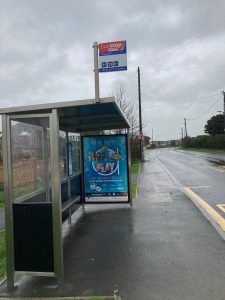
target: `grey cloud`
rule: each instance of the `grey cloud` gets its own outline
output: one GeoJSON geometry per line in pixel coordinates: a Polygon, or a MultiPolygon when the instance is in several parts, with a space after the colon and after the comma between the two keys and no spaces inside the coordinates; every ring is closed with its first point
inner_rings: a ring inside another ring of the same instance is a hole
{"type": "MultiPolygon", "coordinates": [[[[223,89],[225,80],[225,68],[218,67],[224,63],[225,43],[224,37],[225,29],[225,2],[221,0],[195,0],[189,1],[181,0],[131,0],[97,1],[85,0],[81,1],[67,0],[0,0],[0,37],[1,41],[0,54],[0,105],[19,105],[52,101],[86,98],[94,97],[93,66],[93,53],[92,44],[95,40],[101,42],[123,39],[127,39],[128,49],[128,72],[100,75],[101,95],[106,96],[114,92],[122,82],[126,88],[128,97],[137,101],[137,80],[136,73],[137,65],[141,67],[142,100],[144,107],[160,104],[170,104],[185,99],[192,99],[212,94],[223,89]]],[[[156,109],[143,109],[143,117],[149,124],[145,129],[145,134],[150,134],[153,126],[156,135],[161,139],[177,138],[180,134],[180,129],[184,117],[196,116],[210,106],[210,101],[206,101],[167,106],[156,109]]],[[[220,104],[201,119],[188,123],[190,135],[202,133],[205,121],[220,108],[220,104]]],[[[216,97],[211,100],[216,101],[216,97]]]]}

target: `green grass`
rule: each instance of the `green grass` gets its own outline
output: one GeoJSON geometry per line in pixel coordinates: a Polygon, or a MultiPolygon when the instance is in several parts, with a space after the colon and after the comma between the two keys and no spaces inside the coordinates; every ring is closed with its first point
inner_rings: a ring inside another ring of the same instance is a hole
{"type": "MultiPolygon", "coordinates": [[[[131,165],[131,174],[133,175],[138,174],[140,166],[140,161],[134,161],[131,165]]],[[[132,198],[134,199],[136,197],[137,191],[137,183],[132,183],[131,187],[132,193],[132,198]]]]}
{"type": "Polygon", "coordinates": [[[0,230],[0,280],[4,278],[6,275],[6,258],[5,241],[5,230],[3,229],[4,230],[0,230]]]}
{"type": "Polygon", "coordinates": [[[201,152],[213,154],[225,154],[225,150],[219,149],[215,149],[199,148],[178,148],[181,150],[190,151],[201,152]]]}
{"type": "Polygon", "coordinates": [[[140,162],[141,161],[135,161],[135,162],[131,164],[131,174],[137,174],[139,172],[140,162]]]}
{"type": "Polygon", "coordinates": [[[132,187],[131,185],[132,191],[132,198],[134,199],[136,197],[137,189],[137,183],[132,183],[132,187]]]}

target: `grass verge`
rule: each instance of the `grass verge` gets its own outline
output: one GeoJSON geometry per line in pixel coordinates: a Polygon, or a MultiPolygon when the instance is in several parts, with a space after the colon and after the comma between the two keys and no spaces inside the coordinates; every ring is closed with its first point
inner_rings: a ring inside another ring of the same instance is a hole
{"type": "Polygon", "coordinates": [[[132,198],[134,199],[136,197],[137,189],[137,183],[132,183],[132,187],[131,185],[132,191],[132,198]]]}
{"type": "MultiPolygon", "coordinates": [[[[139,161],[134,161],[131,165],[131,173],[132,175],[136,175],[138,174],[141,162],[139,161]]],[[[134,199],[136,197],[137,193],[137,181],[136,183],[132,183],[131,187],[132,191],[132,198],[134,199]]]]}
{"type": "Polygon", "coordinates": [[[140,162],[141,161],[134,161],[131,165],[131,174],[137,174],[139,172],[140,162]]]}
{"type": "Polygon", "coordinates": [[[201,152],[213,154],[225,154],[225,150],[219,149],[215,149],[199,148],[178,148],[181,150],[190,151],[201,152]]]}
{"type": "Polygon", "coordinates": [[[5,241],[5,230],[3,229],[4,230],[0,230],[0,280],[1,280],[5,277],[6,273],[6,258],[5,241]]]}

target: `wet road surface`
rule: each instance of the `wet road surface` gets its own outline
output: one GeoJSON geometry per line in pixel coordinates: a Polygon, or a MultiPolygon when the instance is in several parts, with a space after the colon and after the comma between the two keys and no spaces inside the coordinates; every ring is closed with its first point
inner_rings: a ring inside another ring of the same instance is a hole
{"type": "Polygon", "coordinates": [[[221,224],[220,229],[225,233],[225,160],[221,159],[225,156],[221,155],[219,160],[217,155],[204,154],[195,152],[183,151],[177,151],[174,149],[170,149],[158,149],[153,151],[152,155],[160,161],[173,177],[186,191],[189,195],[194,197],[196,201],[203,204],[203,208],[206,208],[206,212],[212,208],[216,213],[212,213],[212,217],[218,213],[218,214],[214,221],[217,222],[217,216],[220,220],[220,216],[224,218],[224,222],[221,218],[221,224]]]}

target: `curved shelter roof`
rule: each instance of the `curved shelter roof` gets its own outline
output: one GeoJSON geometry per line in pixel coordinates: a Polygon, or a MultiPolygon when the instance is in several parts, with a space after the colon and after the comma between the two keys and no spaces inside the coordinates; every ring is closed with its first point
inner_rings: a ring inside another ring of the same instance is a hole
{"type": "Polygon", "coordinates": [[[59,117],[59,127],[61,130],[65,130],[73,132],[79,132],[101,130],[123,128],[128,128],[130,127],[129,123],[116,101],[114,97],[109,97],[107,98],[101,98],[100,103],[96,103],[94,99],[60,102],[41,104],[24,106],[12,107],[0,109],[0,114],[20,115],[37,114],[51,113],[52,109],[57,109],[59,117]]]}

